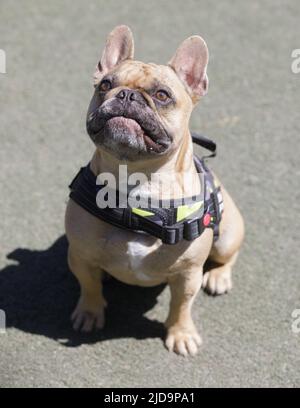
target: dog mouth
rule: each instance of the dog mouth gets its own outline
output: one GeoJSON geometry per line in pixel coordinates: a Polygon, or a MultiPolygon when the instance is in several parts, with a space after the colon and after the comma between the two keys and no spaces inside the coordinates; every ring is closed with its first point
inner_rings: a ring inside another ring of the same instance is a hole
{"type": "Polygon", "coordinates": [[[101,114],[100,124],[98,121],[98,126],[91,126],[97,117],[95,113],[90,115],[87,123],[88,127],[88,132],[90,136],[96,144],[102,144],[107,145],[115,143],[134,150],[134,148],[141,152],[154,153],[156,154],[165,153],[171,145],[171,139],[163,128],[154,123],[149,121],[144,125],[136,118],[123,116],[119,115],[104,117],[101,114]]]}
{"type": "Polygon", "coordinates": [[[103,129],[115,135],[122,135],[122,141],[128,139],[129,142],[134,142],[133,138],[137,139],[135,141],[138,145],[144,144],[148,152],[154,152],[159,153],[163,151],[168,147],[168,143],[166,141],[156,137],[149,132],[136,120],[131,118],[127,118],[122,116],[117,116],[108,120],[103,129]]]}

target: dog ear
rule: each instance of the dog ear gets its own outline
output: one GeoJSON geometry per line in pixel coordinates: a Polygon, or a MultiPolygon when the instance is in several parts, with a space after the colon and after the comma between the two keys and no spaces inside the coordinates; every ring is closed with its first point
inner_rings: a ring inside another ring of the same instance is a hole
{"type": "Polygon", "coordinates": [[[208,78],[206,72],[209,56],[207,45],[203,39],[199,36],[191,36],[184,41],[179,47],[169,64],[174,70],[187,89],[193,101],[196,102],[199,98],[207,93],[208,87],[208,78]]]}
{"type": "Polygon", "coordinates": [[[107,72],[120,63],[128,59],[132,59],[134,54],[134,42],[132,33],[129,27],[125,25],[121,25],[114,28],[107,38],[105,47],[100,60],[96,68],[96,72],[94,74],[94,79],[96,85],[102,76],[107,72]]]}

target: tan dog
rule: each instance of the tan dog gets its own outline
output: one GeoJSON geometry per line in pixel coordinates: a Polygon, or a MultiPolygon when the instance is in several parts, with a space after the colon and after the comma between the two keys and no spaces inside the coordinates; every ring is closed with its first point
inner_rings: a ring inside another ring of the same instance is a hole
{"type": "MultiPolygon", "coordinates": [[[[197,174],[193,159],[193,148],[189,127],[189,121],[194,105],[207,92],[208,82],[206,71],[208,60],[208,48],[200,36],[190,37],[183,42],[168,65],[156,65],[133,60],[133,40],[130,28],[119,25],[109,36],[95,75],[95,92],[88,111],[87,129],[96,146],[96,150],[91,161],[91,170],[95,175],[110,171],[118,180],[119,164],[127,164],[129,175],[139,171],[147,175],[159,172],[174,187],[188,195],[196,194],[201,187],[200,183],[187,183],[183,186],[181,175],[188,174],[191,179],[197,174]],[[128,109],[136,109],[137,121],[112,112],[125,101],[128,109]]],[[[173,246],[164,244],[153,236],[115,227],[95,217],[70,199],[66,210],[66,232],[70,244],[68,258],[70,268],[80,283],[81,296],[72,316],[74,329],[85,331],[102,328],[104,324],[104,310],[106,303],[103,297],[101,277],[104,271],[125,283],[144,286],[151,286],[166,283],[170,285],[171,299],[169,314],[165,324],[167,329],[166,348],[182,355],[195,354],[202,341],[191,317],[192,304],[201,286],[213,294],[223,294],[232,288],[231,271],[244,236],[244,227],[241,215],[225,189],[221,186],[224,203],[224,211],[220,225],[220,236],[214,243],[212,229],[205,229],[201,236],[192,241],[181,241],[173,246]],[[203,265],[209,257],[216,265],[203,275],[203,265]]],[[[159,186],[152,182],[151,191],[163,198],[170,198],[174,189],[160,191],[159,186]]],[[[140,186],[141,195],[149,187],[149,183],[140,186]]]]}

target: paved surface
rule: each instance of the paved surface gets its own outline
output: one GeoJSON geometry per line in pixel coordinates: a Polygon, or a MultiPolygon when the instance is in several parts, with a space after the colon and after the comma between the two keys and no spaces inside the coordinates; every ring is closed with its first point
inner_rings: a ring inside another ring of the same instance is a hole
{"type": "Polygon", "coordinates": [[[7,333],[0,335],[0,386],[82,387],[87,386],[168,386],[199,387],[300,386],[300,335],[292,332],[292,311],[300,307],[299,238],[299,191],[300,75],[291,73],[291,51],[300,47],[299,1],[287,1],[283,7],[280,1],[224,2],[196,1],[62,1],[41,2],[28,0],[23,4],[14,0],[2,5],[0,19],[0,47],[7,52],[7,75],[0,75],[0,215],[0,306],[7,314],[7,333]],[[88,161],[92,151],[84,126],[86,109],[92,92],[90,75],[103,46],[106,34],[118,23],[128,23],[135,33],[137,58],[161,63],[168,60],[179,43],[190,34],[199,33],[207,40],[211,55],[209,68],[210,90],[193,116],[191,128],[205,132],[219,143],[219,155],[213,166],[238,203],[246,220],[247,238],[235,270],[235,289],[230,295],[215,299],[200,293],[194,308],[194,316],[204,339],[204,344],[196,359],[184,359],[168,353],[162,345],[163,323],[170,294],[165,288],[139,289],[111,281],[105,289],[109,303],[107,328],[101,334],[92,336],[75,335],[70,328],[69,317],[78,295],[78,287],[67,268],[63,220],[68,184],[77,169],[88,161]]]}

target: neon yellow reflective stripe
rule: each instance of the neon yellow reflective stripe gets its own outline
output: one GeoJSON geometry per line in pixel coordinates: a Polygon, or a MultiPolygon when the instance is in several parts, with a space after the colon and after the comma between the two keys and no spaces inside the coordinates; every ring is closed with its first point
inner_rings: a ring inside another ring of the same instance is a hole
{"type": "Polygon", "coordinates": [[[181,221],[182,220],[201,208],[203,204],[203,201],[199,202],[198,202],[190,206],[186,205],[180,206],[177,208],[177,222],[181,221]]]}
{"type": "Polygon", "coordinates": [[[220,186],[220,182],[218,178],[213,174],[213,179],[214,185],[216,188],[220,186]]]}
{"type": "Polygon", "coordinates": [[[133,207],[132,212],[143,217],[145,217],[149,216],[154,215],[152,212],[140,209],[141,208],[134,208],[133,207]]]}

